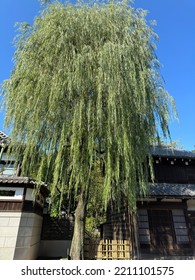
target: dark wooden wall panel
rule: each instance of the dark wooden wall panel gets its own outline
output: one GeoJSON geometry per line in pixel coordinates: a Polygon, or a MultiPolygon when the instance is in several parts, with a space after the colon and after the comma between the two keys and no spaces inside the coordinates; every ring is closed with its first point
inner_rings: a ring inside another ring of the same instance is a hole
{"type": "Polygon", "coordinates": [[[44,240],[70,240],[72,239],[73,231],[73,224],[66,218],[54,218],[50,217],[50,215],[46,214],[48,215],[43,215],[43,222],[41,239],[44,240]]]}
{"type": "Polygon", "coordinates": [[[6,211],[15,212],[21,212],[22,210],[22,201],[0,201],[0,211],[2,212],[6,211]]]}
{"type": "Polygon", "coordinates": [[[195,182],[195,165],[189,162],[189,165],[185,165],[184,163],[180,164],[176,162],[172,166],[169,161],[166,162],[161,163],[157,164],[154,164],[155,181],[161,183],[185,183],[194,184],[195,182]]]}

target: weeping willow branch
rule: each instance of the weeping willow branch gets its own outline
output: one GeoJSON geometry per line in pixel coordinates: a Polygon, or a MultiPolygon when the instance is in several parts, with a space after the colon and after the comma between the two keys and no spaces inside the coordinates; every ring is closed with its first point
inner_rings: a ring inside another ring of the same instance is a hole
{"type": "Polygon", "coordinates": [[[169,118],[173,115],[174,105],[172,97],[165,91],[155,50],[155,44],[157,36],[146,21],[145,11],[132,9],[127,1],[109,1],[105,3],[100,2],[74,5],[57,2],[47,5],[43,11],[35,20],[33,25],[24,24],[20,26],[19,35],[16,40],[15,65],[10,78],[4,82],[2,92],[6,110],[6,126],[11,128],[11,135],[14,144],[20,142],[19,146],[13,145],[16,155],[21,156],[21,146],[23,156],[22,163],[22,172],[26,175],[34,173],[38,180],[49,182],[51,187],[51,203],[55,204],[56,196],[60,192],[59,209],[64,197],[74,193],[74,197],[76,202],[81,190],[87,192],[89,188],[93,188],[93,170],[99,166],[103,166],[104,174],[102,181],[103,191],[102,199],[106,208],[110,199],[120,202],[123,195],[127,196],[129,205],[133,210],[135,206],[137,185],[143,195],[147,192],[148,169],[148,156],[150,160],[150,169],[152,173],[152,165],[149,153],[149,147],[162,131],[165,137],[169,136],[169,118]],[[103,165],[98,164],[101,155],[103,165]]]}

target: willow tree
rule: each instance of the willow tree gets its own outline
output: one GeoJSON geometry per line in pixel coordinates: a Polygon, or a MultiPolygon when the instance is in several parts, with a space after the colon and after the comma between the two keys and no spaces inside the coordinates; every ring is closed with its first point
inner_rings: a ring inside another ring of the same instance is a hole
{"type": "Polygon", "coordinates": [[[122,196],[127,198],[129,209],[133,210],[135,206],[137,187],[142,195],[147,194],[148,167],[148,158],[151,171],[152,165],[149,153],[149,146],[153,139],[158,137],[159,131],[163,133],[165,137],[169,135],[169,118],[172,113],[171,98],[164,89],[159,69],[159,64],[155,54],[155,42],[157,37],[151,26],[147,24],[145,11],[133,9],[127,1],[118,2],[110,1],[104,3],[100,2],[92,4],[63,4],[56,2],[49,5],[36,17],[32,27],[28,24],[22,24],[16,42],[15,62],[13,71],[9,79],[4,82],[3,89],[3,97],[6,108],[6,126],[11,128],[11,134],[13,146],[16,156],[20,157],[23,175],[36,174],[37,181],[49,182],[51,194],[51,207],[58,207],[59,214],[64,198],[73,200],[75,204],[75,223],[70,255],[73,260],[83,258],[83,246],[86,210],[89,191],[93,194],[94,170],[103,169],[102,191],[102,199],[106,208],[111,198],[118,207],[122,196]],[[13,145],[19,142],[23,145],[13,145]]]}

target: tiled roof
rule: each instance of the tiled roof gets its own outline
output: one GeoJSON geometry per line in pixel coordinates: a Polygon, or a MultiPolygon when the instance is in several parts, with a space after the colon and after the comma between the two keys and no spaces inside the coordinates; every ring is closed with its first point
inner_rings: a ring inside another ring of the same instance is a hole
{"type": "Polygon", "coordinates": [[[31,179],[33,178],[27,177],[13,176],[9,176],[3,175],[1,176],[0,177],[0,183],[16,184],[32,184],[34,185],[36,183],[35,180],[31,179]]]}
{"type": "Polygon", "coordinates": [[[190,198],[194,197],[195,199],[195,184],[180,184],[162,183],[156,183],[154,184],[150,184],[149,189],[149,196],[162,197],[183,197],[190,198]]]}
{"type": "MultiPolygon", "coordinates": [[[[32,179],[34,178],[29,177],[15,176],[11,176],[1,175],[0,178],[0,184],[9,185],[10,187],[10,184],[14,184],[19,185],[17,184],[23,185],[27,185],[32,187],[33,189],[36,184],[36,180],[32,179]]],[[[47,197],[49,194],[49,190],[47,185],[43,182],[41,184],[41,190],[47,197]]]]}
{"type": "Polygon", "coordinates": [[[173,148],[160,146],[155,146],[151,147],[151,154],[155,156],[163,156],[176,157],[191,158],[195,158],[195,152],[187,151],[173,148]]]}

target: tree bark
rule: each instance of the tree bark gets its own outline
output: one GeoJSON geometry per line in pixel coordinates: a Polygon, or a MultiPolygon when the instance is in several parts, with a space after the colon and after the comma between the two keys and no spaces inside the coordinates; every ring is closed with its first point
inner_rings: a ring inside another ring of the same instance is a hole
{"type": "Polygon", "coordinates": [[[79,199],[75,213],[75,217],[74,226],[73,236],[71,244],[70,255],[71,260],[83,260],[84,258],[84,243],[85,227],[86,207],[86,199],[84,191],[82,191],[79,197],[79,199]]]}

